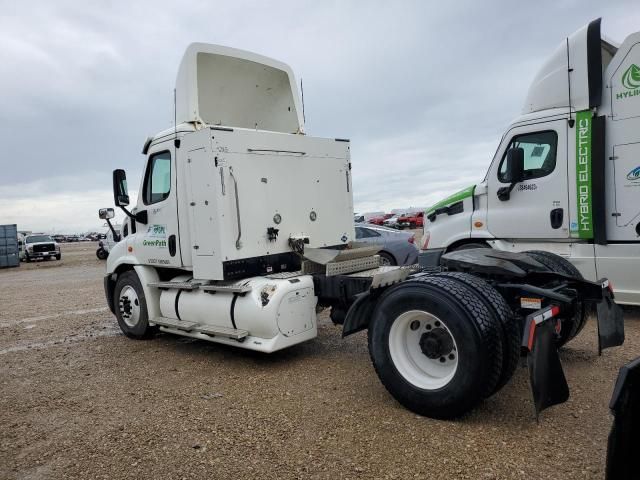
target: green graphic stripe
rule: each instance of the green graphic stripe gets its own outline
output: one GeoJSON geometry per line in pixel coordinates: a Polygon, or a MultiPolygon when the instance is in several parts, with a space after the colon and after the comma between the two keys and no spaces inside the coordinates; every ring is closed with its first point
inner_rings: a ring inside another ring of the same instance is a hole
{"type": "Polygon", "coordinates": [[[428,214],[434,211],[439,208],[455,203],[464,199],[472,196],[474,192],[475,184],[448,197],[432,206],[427,209],[426,214],[428,214]]]}
{"type": "Polygon", "coordinates": [[[593,217],[592,194],[592,143],[591,139],[592,135],[592,113],[588,110],[576,113],[576,175],[578,236],[582,239],[593,239],[593,217]]]}

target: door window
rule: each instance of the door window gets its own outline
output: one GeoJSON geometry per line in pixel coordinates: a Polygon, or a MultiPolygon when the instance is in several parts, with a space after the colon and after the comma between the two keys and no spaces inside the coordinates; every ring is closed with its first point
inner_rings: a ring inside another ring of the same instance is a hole
{"type": "Polygon", "coordinates": [[[381,235],[377,232],[371,229],[360,227],[356,227],[356,239],[368,238],[377,237],[381,235]]]}
{"type": "Polygon", "coordinates": [[[151,156],[148,164],[143,191],[143,200],[145,205],[161,202],[169,196],[171,184],[171,159],[169,151],[164,151],[151,156]]]}
{"type": "MultiPolygon", "coordinates": [[[[557,133],[554,131],[544,131],[540,132],[530,133],[513,137],[507,149],[507,151],[512,148],[521,148],[524,152],[524,180],[539,178],[549,175],[555,169],[557,148],[557,133]]],[[[498,172],[498,179],[503,183],[508,183],[506,177],[506,150],[498,172]]]]}

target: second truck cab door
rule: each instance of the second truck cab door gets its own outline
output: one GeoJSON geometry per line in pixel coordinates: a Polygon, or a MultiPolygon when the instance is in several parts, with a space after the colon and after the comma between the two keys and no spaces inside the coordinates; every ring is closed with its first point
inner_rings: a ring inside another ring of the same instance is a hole
{"type": "Polygon", "coordinates": [[[178,267],[182,264],[180,252],[177,212],[176,162],[173,156],[173,150],[168,142],[157,146],[149,153],[137,201],[137,212],[147,210],[148,220],[146,225],[136,222],[136,233],[130,240],[133,253],[143,265],[166,266],[178,267]]]}
{"type": "Polygon", "coordinates": [[[513,127],[505,136],[490,168],[487,178],[487,227],[491,234],[497,238],[510,239],[569,238],[569,222],[567,178],[567,132],[568,128],[566,119],[513,127]],[[510,185],[505,180],[507,151],[511,148],[521,148],[524,152],[524,179],[513,187],[508,200],[499,200],[498,189],[510,185]]]}

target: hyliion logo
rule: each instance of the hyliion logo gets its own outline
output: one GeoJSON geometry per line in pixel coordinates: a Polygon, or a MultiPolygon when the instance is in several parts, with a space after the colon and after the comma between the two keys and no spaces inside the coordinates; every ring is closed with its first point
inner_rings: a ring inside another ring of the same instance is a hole
{"type": "Polygon", "coordinates": [[[635,89],[640,87],[640,67],[632,63],[629,68],[623,73],[622,79],[622,83],[625,88],[630,89],[635,89]]]}
{"type": "Polygon", "coordinates": [[[628,180],[633,181],[640,181],[640,166],[637,166],[628,173],[627,178],[628,180]]]}
{"type": "Polygon", "coordinates": [[[635,96],[640,96],[640,68],[635,64],[631,64],[627,70],[623,74],[621,80],[623,86],[626,90],[616,94],[616,99],[623,99],[635,96]]]}

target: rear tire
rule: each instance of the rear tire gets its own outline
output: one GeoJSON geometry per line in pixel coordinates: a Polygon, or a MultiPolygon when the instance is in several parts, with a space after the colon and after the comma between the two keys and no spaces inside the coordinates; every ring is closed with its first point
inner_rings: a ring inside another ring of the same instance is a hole
{"type": "Polygon", "coordinates": [[[57,254],[56,257],[57,260],[61,260],[61,254],[57,254]]]}
{"type": "Polygon", "coordinates": [[[398,402],[413,412],[434,418],[449,419],[464,414],[493,392],[499,380],[502,366],[502,346],[500,322],[479,298],[478,294],[465,284],[446,278],[428,276],[405,282],[387,290],[379,300],[368,330],[369,351],[375,369],[383,385],[398,402]]]}
{"type": "MultiPolygon", "coordinates": [[[[550,271],[568,275],[582,279],[583,277],[579,270],[565,258],[547,251],[532,250],[524,252],[525,253],[542,264],[550,271]]],[[[588,317],[588,310],[584,303],[580,303],[577,308],[576,312],[572,318],[562,318],[562,328],[560,333],[559,346],[563,346],[578,335],[585,325],[588,317]]]]}
{"type": "Polygon", "coordinates": [[[471,243],[467,243],[457,246],[450,250],[451,251],[456,251],[473,249],[482,248],[490,248],[486,243],[478,242],[473,242],[471,243]]]}
{"type": "Polygon", "coordinates": [[[520,322],[515,318],[511,309],[500,293],[490,284],[484,280],[471,274],[459,272],[443,272],[435,275],[435,276],[447,278],[460,282],[474,289],[484,303],[500,321],[502,328],[502,366],[499,380],[492,394],[496,393],[508,383],[517,368],[521,354],[521,350],[522,332],[520,322]]]}
{"type": "Polygon", "coordinates": [[[126,271],[118,277],[114,291],[114,306],[118,323],[123,333],[130,338],[137,339],[144,339],[151,338],[158,328],[151,327],[148,322],[148,314],[145,295],[139,279],[135,271],[126,271]]]}
{"type": "Polygon", "coordinates": [[[103,248],[99,248],[96,252],[97,259],[104,260],[108,257],[108,254],[103,248]]]}

